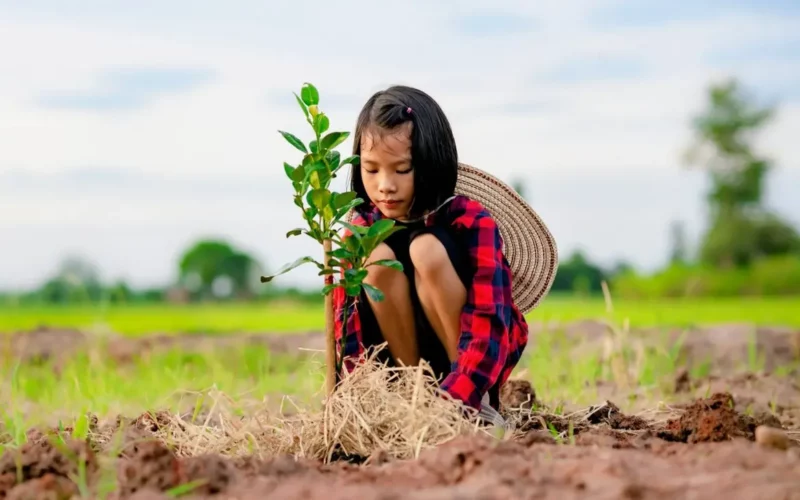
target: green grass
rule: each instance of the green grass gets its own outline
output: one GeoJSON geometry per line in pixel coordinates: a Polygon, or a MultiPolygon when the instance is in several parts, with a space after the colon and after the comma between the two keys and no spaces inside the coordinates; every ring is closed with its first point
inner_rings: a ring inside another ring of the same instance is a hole
{"type": "MultiPolygon", "coordinates": [[[[103,328],[129,335],[139,335],[153,333],[262,331],[286,333],[323,329],[324,318],[322,305],[261,304],[210,304],[178,306],[165,304],[140,306],[78,307],[5,307],[0,310],[0,331],[4,332],[34,328],[41,325],[82,328],[103,328]]],[[[800,297],[780,298],[691,299],[646,301],[614,300],[614,320],[618,322],[626,318],[636,327],[667,326],[688,326],[713,323],[744,322],[766,325],[800,326],[800,297]]],[[[580,299],[568,297],[551,296],[536,310],[528,315],[529,321],[551,321],[564,322],[607,317],[603,298],[580,299]]]]}
{"type": "MultiPolygon", "coordinates": [[[[273,356],[264,349],[249,346],[205,354],[171,351],[135,358],[131,363],[117,364],[110,357],[104,356],[102,347],[97,346],[90,351],[77,354],[60,367],[51,363],[19,363],[8,356],[0,367],[9,376],[0,382],[0,398],[7,403],[0,411],[0,434],[4,426],[10,440],[17,441],[25,430],[35,425],[55,425],[60,421],[72,426],[78,416],[91,412],[101,417],[112,417],[119,414],[133,417],[147,410],[168,410],[172,412],[190,412],[198,405],[208,408],[212,403],[212,392],[216,390],[225,395],[235,407],[246,402],[265,401],[276,409],[284,395],[292,397],[300,406],[311,408],[321,400],[324,379],[323,358],[273,356]]],[[[535,384],[540,397],[579,404],[595,402],[594,381],[611,374],[595,355],[573,360],[556,333],[534,350],[530,350],[520,367],[535,384]]]]}
{"type": "Polygon", "coordinates": [[[67,420],[90,411],[100,416],[124,415],[134,417],[144,411],[164,409],[174,412],[189,412],[197,405],[207,407],[211,405],[210,394],[216,390],[235,401],[262,401],[277,409],[284,395],[295,398],[301,403],[311,404],[321,398],[324,376],[321,359],[271,354],[264,348],[244,346],[202,354],[175,350],[147,354],[124,364],[116,364],[99,346],[71,357],[61,366],[52,363],[18,362],[8,356],[0,365],[7,377],[0,381],[0,396],[6,404],[0,411],[0,426],[18,420],[28,426],[41,423],[53,424],[58,419],[67,420]]]}
{"type": "Polygon", "coordinates": [[[93,329],[106,329],[132,336],[157,333],[216,333],[239,332],[301,332],[321,329],[324,322],[322,307],[294,305],[230,304],[165,305],[134,305],[110,306],[104,309],[88,306],[7,307],[0,310],[0,331],[8,331],[32,329],[42,325],[50,326],[93,329]]]}

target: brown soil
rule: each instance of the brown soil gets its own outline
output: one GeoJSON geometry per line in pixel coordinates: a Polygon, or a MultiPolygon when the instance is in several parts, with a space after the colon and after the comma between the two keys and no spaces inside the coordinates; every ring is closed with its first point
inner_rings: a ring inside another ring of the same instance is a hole
{"type": "MultiPolygon", "coordinates": [[[[261,460],[255,457],[226,458],[218,455],[178,456],[164,443],[153,438],[153,433],[168,423],[166,414],[145,414],[133,419],[118,419],[109,426],[115,428],[124,423],[127,430],[121,447],[114,449],[108,441],[83,443],[60,438],[54,430],[28,432],[29,441],[19,450],[7,450],[0,458],[0,498],[39,498],[66,499],[79,494],[81,483],[94,492],[99,483],[98,456],[112,454],[116,459],[116,498],[165,499],[179,487],[191,492],[190,498],[367,498],[386,499],[493,498],[659,498],[724,496],[729,499],[750,498],[800,498],[800,445],[794,440],[786,450],[755,443],[755,426],[766,423],[738,412],[732,395],[721,393],[686,404],[675,417],[661,422],[625,414],[611,401],[568,416],[557,416],[524,408],[509,416],[528,423],[524,432],[502,441],[481,435],[461,437],[422,453],[417,460],[402,461],[375,456],[362,466],[339,462],[325,464],[283,455],[261,460]],[[79,461],[86,463],[86,482],[77,481],[79,461]]],[[[521,384],[503,394],[521,396],[527,386],[521,384]]],[[[103,435],[108,431],[92,420],[92,434],[103,435]]],[[[781,427],[774,419],[766,424],[781,427]]]]}

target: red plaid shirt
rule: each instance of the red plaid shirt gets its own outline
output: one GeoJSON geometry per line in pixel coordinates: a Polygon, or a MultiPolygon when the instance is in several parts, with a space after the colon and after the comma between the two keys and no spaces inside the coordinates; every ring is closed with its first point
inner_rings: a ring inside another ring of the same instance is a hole
{"type": "MultiPolygon", "coordinates": [[[[459,356],[453,364],[450,374],[443,380],[441,388],[470,407],[479,409],[482,397],[489,389],[504,383],[519,360],[528,340],[528,326],[524,317],[512,300],[510,267],[502,251],[502,240],[495,221],[480,203],[463,196],[456,196],[448,205],[429,217],[426,223],[432,226],[438,217],[444,217],[458,231],[465,231],[473,273],[473,280],[467,294],[467,301],[462,311],[460,323],[461,335],[458,345],[459,356]]],[[[352,304],[350,304],[344,343],[344,368],[351,372],[355,365],[352,358],[358,359],[364,351],[360,321],[352,304]]],[[[342,288],[335,288],[333,298],[337,346],[341,346],[343,311],[346,296],[342,288]]],[[[370,225],[382,217],[380,211],[374,207],[365,217],[358,213],[351,222],[355,225],[370,225]]]]}

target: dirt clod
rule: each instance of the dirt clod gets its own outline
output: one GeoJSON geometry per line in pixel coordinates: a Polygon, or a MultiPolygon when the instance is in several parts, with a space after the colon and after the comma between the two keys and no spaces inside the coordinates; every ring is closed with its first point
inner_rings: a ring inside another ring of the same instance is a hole
{"type": "Polygon", "coordinates": [[[628,430],[644,430],[648,428],[649,424],[643,419],[637,416],[633,416],[622,413],[617,405],[610,401],[606,401],[604,405],[590,408],[589,422],[593,424],[605,423],[613,429],[628,430]]]}
{"type": "Polygon", "coordinates": [[[181,483],[193,483],[199,485],[193,489],[193,493],[216,494],[221,492],[233,482],[236,472],[231,462],[217,455],[200,455],[202,456],[190,457],[183,460],[180,467],[182,474],[181,483]]]}
{"type": "Polygon", "coordinates": [[[687,407],[679,419],[673,419],[667,422],[666,429],[659,433],[659,437],[668,440],[690,443],[726,441],[737,438],[745,438],[753,440],[756,423],[754,418],[736,413],[734,398],[728,393],[716,393],[709,398],[697,400],[687,407]]]}
{"type": "Polygon", "coordinates": [[[526,380],[510,379],[501,387],[500,394],[501,409],[506,410],[529,410],[540,403],[536,399],[536,393],[531,383],[526,380]]]}
{"type": "Polygon", "coordinates": [[[781,450],[787,450],[790,444],[789,438],[783,430],[768,426],[763,425],[756,427],[755,434],[755,438],[756,442],[763,446],[769,447],[781,450]]]}
{"type": "MultiPolygon", "coordinates": [[[[97,471],[97,464],[95,455],[85,442],[72,440],[64,441],[52,436],[50,440],[43,438],[33,442],[27,442],[17,450],[13,449],[6,450],[0,458],[0,498],[6,497],[15,486],[19,480],[24,481],[35,480],[46,476],[68,478],[77,476],[79,463],[84,464],[88,479],[97,471]]],[[[50,484],[54,479],[42,484],[50,484]]]]}
{"type": "Polygon", "coordinates": [[[691,390],[691,378],[688,370],[684,368],[680,370],[675,378],[675,382],[674,389],[675,393],[680,393],[687,392],[691,390]]]}
{"type": "Polygon", "coordinates": [[[117,471],[117,475],[120,493],[124,495],[129,495],[143,489],[153,488],[161,492],[178,485],[180,480],[180,466],[176,455],[162,443],[155,441],[147,441],[135,445],[130,455],[120,460],[117,471]]]}
{"type": "Polygon", "coordinates": [[[7,496],[7,500],[68,500],[80,494],[78,486],[70,479],[52,474],[47,474],[39,478],[19,484],[12,489],[7,496]]]}

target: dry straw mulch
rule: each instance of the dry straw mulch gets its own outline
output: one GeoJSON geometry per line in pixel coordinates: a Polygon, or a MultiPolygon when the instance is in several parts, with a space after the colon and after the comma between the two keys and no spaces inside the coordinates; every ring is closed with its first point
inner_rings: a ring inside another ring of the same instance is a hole
{"type": "MultiPolygon", "coordinates": [[[[144,422],[139,417],[138,425],[144,424],[159,439],[171,446],[180,457],[214,452],[226,456],[256,455],[263,458],[284,454],[327,462],[344,457],[364,458],[381,454],[397,459],[416,458],[424,450],[444,443],[460,435],[480,433],[494,434],[493,430],[481,425],[475,414],[466,410],[462,403],[443,394],[433,379],[430,367],[425,363],[411,367],[387,367],[376,360],[377,350],[362,359],[357,369],[343,377],[336,390],[319,410],[311,411],[296,407],[293,415],[267,411],[265,404],[250,409],[244,417],[234,415],[235,403],[222,394],[214,394],[214,403],[203,419],[193,422],[179,416],[161,412],[144,422]]],[[[98,440],[107,441],[109,436],[95,436],[98,440]]]]}

